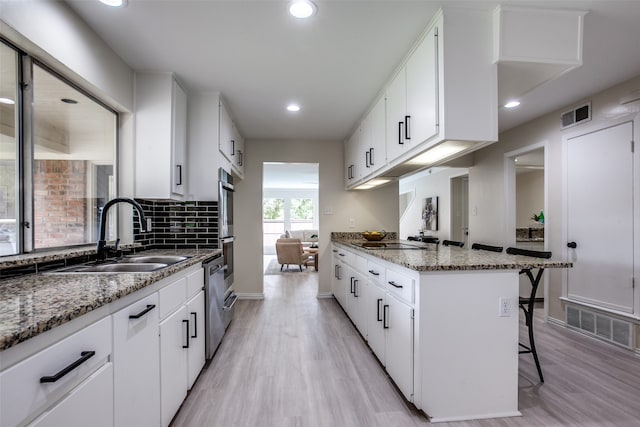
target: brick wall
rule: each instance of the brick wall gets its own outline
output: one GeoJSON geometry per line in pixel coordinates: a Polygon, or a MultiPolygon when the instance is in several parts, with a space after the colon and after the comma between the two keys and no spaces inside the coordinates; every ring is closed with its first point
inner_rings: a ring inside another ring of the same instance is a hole
{"type": "Polygon", "coordinates": [[[88,240],[85,228],[87,214],[86,191],[86,175],[87,165],[85,161],[77,160],[73,161],[61,160],[34,160],[34,242],[36,248],[42,248],[80,244],[84,243],[88,240]]]}
{"type": "Polygon", "coordinates": [[[152,219],[152,233],[141,233],[139,228],[137,214],[134,210],[134,237],[135,241],[151,248],[166,249],[193,248],[218,248],[218,211],[217,202],[207,202],[201,201],[185,202],[163,201],[136,199],[142,206],[146,217],[152,219]]]}

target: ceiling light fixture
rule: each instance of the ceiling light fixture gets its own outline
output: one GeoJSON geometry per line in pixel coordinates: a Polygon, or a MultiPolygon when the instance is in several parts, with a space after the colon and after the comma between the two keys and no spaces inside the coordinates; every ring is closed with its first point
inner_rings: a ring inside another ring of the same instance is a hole
{"type": "Polygon", "coordinates": [[[127,5],[127,0],[98,0],[102,3],[108,6],[115,7],[123,7],[127,5]]]}
{"type": "Polygon", "coordinates": [[[316,5],[312,1],[308,0],[293,0],[289,5],[289,13],[293,16],[297,18],[304,19],[308,18],[316,14],[317,10],[316,5]]]}
{"type": "Polygon", "coordinates": [[[506,108],[514,108],[520,105],[520,102],[516,100],[513,100],[508,102],[503,106],[506,108]]]}
{"type": "Polygon", "coordinates": [[[9,98],[1,97],[0,98],[0,103],[10,105],[14,105],[15,103],[15,101],[9,98]]]}
{"type": "Polygon", "coordinates": [[[301,107],[299,105],[295,104],[290,104],[285,108],[290,112],[296,112],[300,111],[301,107]]]}

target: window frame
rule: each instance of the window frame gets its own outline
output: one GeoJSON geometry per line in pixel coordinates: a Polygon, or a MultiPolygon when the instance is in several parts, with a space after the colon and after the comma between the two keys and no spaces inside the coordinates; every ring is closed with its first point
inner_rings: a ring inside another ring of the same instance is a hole
{"type": "MultiPolygon", "coordinates": [[[[18,207],[16,222],[16,253],[5,256],[12,256],[30,253],[48,252],[92,245],[97,241],[76,244],[42,248],[35,248],[34,217],[34,164],[35,158],[34,135],[34,115],[33,106],[34,98],[33,77],[34,66],[38,66],[44,71],[97,104],[114,115],[114,136],[113,169],[115,196],[118,197],[119,178],[120,132],[121,119],[119,112],[94,95],[87,89],[76,83],[54,68],[0,35],[0,42],[15,51],[17,56],[17,86],[16,113],[18,117],[16,121],[16,166],[17,170],[16,179],[16,203],[18,207]]],[[[119,222],[117,210],[110,213],[117,216],[114,222],[117,230],[119,222]]],[[[99,163],[92,163],[93,167],[99,163]]]]}

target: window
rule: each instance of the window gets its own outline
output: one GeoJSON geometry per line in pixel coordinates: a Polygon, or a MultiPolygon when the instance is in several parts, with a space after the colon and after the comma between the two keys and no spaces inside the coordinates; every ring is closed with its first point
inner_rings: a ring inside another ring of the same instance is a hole
{"type": "Polygon", "coordinates": [[[0,42],[0,256],[13,254],[17,253],[16,228],[18,214],[17,191],[19,187],[18,172],[18,136],[16,131],[18,122],[17,106],[18,102],[18,52],[0,42]]]}
{"type": "MultiPolygon", "coordinates": [[[[12,246],[0,248],[0,256],[37,250],[96,243],[101,209],[108,200],[116,196],[115,168],[118,120],[117,114],[86,93],[70,84],[51,70],[11,47],[0,43],[2,49],[1,88],[13,86],[14,100],[23,99],[22,108],[17,101],[12,111],[2,108],[1,148],[2,174],[0,209],[1,225],[12,233],[12,246]],[[5,58],[13,58],[13,67],[5,66],[5,58]],[[21,74],[27,84],[21,94],[21,74]],[[10,117],[14,117],[12,125],[7,127],[10,117]],[[24,57],[20,64],[19,57],[24,57]]],[[[108,227],[115,232],[115,224],[108,227]]]]}

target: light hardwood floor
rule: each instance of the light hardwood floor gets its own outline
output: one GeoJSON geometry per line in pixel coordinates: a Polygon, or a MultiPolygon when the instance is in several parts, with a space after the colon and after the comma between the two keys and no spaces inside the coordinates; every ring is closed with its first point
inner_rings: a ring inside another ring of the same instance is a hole
{"type": "MultiPolygon", "coordinates": [[[[265,276],[265,301],[238,301],[234,319],[216,355],[203,372],[173,422],[173,427],[194,426],[261,426],[294,427],[357,426],[404,427],[430,424],[425,416],[403,400],[377,361],[335,300],[316,298],[318,274],[306,274],[298,276],[265,276]]],[[[546,382],[541,386],[530,354],[520,356],[519,405],[523,417],[432,424],[441,427],[530,427],[534,426],[627,427],[640,426],[640,358],[629,352],[557,326],[538,321],[536,338],[546,382]]],[[[521,337],[526,332],[521,325],[521,337]]]]}

